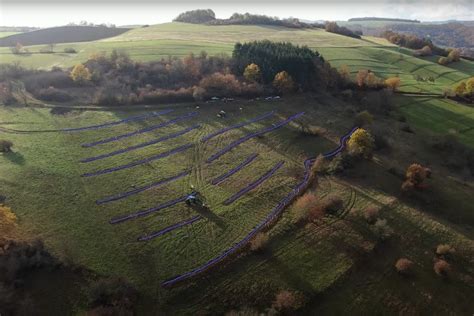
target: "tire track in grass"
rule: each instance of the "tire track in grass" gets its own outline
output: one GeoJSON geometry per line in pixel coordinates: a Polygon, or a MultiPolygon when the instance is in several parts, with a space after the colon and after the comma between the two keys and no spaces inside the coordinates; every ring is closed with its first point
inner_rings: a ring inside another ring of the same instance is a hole
{"type": "Polygon", "coordinates": [[[166,202],[145,210],[125,215],[112,218],[109,222],[111,224],[116,224],[124,222],[130,220],[146,216],[155,212],[159,211],[163,209],[168,208],[186,200],[187,196],[188,195],[185,195],[166,202]]]}
{"type": "Polygon", "coordinates": [[[117,121],[109,122],[101,124],[75,128],[68,128],[62,129],[59,131],[68,132],[74,132],[88,130],[105,128],[108,127],[125,123],[136,121],[144,120],[150,118],[155,117],[173,112],[175,110],[170,109],[169,110],[165,110],[157,112],[153,112],[142,115],[130,117],[117,121]]]}
{"type": "Polygon", "coordinates": [[[121,139],[148,132],[161,128],[168,126],[187,119],[190,119],[199,114],[196,112],[191,112],[186,114],[167,121],[161,123],[156,125],[151,126],[131,132],[100,140],[89,143],[82,144],[82,147],[88,148],[107,143],[120,140],[121,139]]]}
{"type": "Polygon", "coordinates": [[[284,120],[274,124],[272,126],[262,129],[261,130],[247,135],[233,142],[222,149],[207,159],[207,164],[217,159],[235,147],[244,142],[272,131],[278,129],[304,114],[304,112],[300,112],[284,120]]]}
{"type": "MultiPolygon", "coordinates": [[[[169,287],[183,281],[191,278],[205,271],[211,267],[221,262],[230,256],[234,254],[243,247],[258,233],[278,217],[281,213],[296,197],[300,195],[309,183],[311,168],[317,157],[312,157],[304,160],[305,171],[303,180],[297,184],[293,190],[273,208],[271,212],[242,239],[216,257],[197,267],[183,274],[175,276],[162,282],[162,287],[169,287]]],[[[358,127],[354,127],[351,131],[340,138],[340,144],[336,149],[325,154],[323,156],[329,159],[334,157],[345,149],[346,143],[347,140],[358,127]]]]}
{"type": "Polygon", "coordinates": [[[249,120],[230,126],[217,131],[210,134],[206,136],[201,139],[201,142],[204,142],[212,138],[224,133],[233,129],[235,129],[254,123],[265,119],[273,115],[274,115],[275,111],[272,111],[267,113],[249,120]]]}
{"type": "Polygon", "coordinates": [[[258,155],[258,153],[254,153],[248,157],[241,163],[227,172],[217,177],[211,181],[211,184],[216,185],[222,182],[226,179],[242,169],[244,167],[251,163],[258,155]]]}
{"type": "Polygon", "coordinates": [[[109,153],[103,154],[96,156],[87,158],[80,160],[81,163],[85,163],[94,161],[110,157],[116,155],[128,152],[134,150],[142,148],[165,141],[171,139],[181,136],[191,131],[200,127],[198,123],[197,125],[192,126],[177,132],[146,142],[114,151],[109,153]]]}
{"type": "Polygon", "coordinates": [[[150,189],[155,187],[159,187],[170,182],[177,180],[181,178],[190,174],[190,170],[186,170],[186,171],[179,173],[179,174],[172,177],[166,178],[161,180],[141,187],[128,191],[113,195],[105,197],[101,199],[96,200],[96,204],[100,205],[106,203],[122,199],[139,193],[150,189]]]}
{"type": "Polygon", "coordinates": [[[271,177],[271,176],[283,166],[284,162],[285,161],[279,161],[273,168],[269,170],[259,178],[255,181],[251,183],[247,186],[239,191],[235,194],[230,197],[223,202],[224,205],[228,205],[232,203],[250,191],[254,189],[271,177]]]}
{"type": "Polygon", "coordinates": [[[93,172],[81,174],[82,177],[89,177],[101,175],[106,174],[125,169],[131,168],[142,164],[146,164],[152,161],[164,158],[169,156],[183,151],[193,147],[193,144],[190,143],[177,147],[169,151],[145,158],[145,159],[135,161],[127,164],[114,167],[100,170],[93,172]]]}

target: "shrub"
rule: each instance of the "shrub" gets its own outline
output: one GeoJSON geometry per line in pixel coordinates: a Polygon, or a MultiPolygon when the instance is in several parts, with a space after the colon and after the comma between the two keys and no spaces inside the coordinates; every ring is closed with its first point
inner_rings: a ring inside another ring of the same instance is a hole
{"type": "Polygon", "coordinates": [[[60,263],[46,251],[42,242],[38,240],[36,240],[31,243],[21,242],[10,240],[0,239],[0,249],[1,253],[0,258],[0,265],[2,272],[0,275],[0,285],[3,281],[6,284],[12,284],[21,282],[26,273],[32,270],[47,267],[55,267],[60,263]]]}
{"type": "Polygon", "coordinates": [[[436,254],[442,256],[449,255],[455,253],[455,249],[449,245],[447,244],[441,244],[437,246],[436,250],[436,254]]]}
{"type": "Polygon", "coordinates": [[[322,154],[319,154],[316,158],[312,166],[311,167],[311,174],[314,178],[319,172],[324,172],[325,166],[327,161],[326,160],[322,154]]]}
{"type": "Polygon", "coordinates": [[[64,47],[64,53],[71,53],[69,54],[73,53],[77,53],[76,49],[70,47],[66,47],[65,49],[64,47]]]}
{"type": "Polygon", "coordinates": [[[130,91],[129,87],[122,85],[117,82],[113,81],[114,82],[108,82],[98,90],[95,94],[93,99],[93,103],[100,105],[123,105],[129,103],[129,99],[130,91]]]}
{"type": "Polygon", "coordinates": [[[370,206],[365,209],[363,215],[367,222],[371,224],[375,223],[380,211],[380,208],[374,206],[370,206]]]}
{"type": "Polygon", "coordinates": [[[413,189],[418,189],[422,188],[423,183],[426,178],[430,177],[431,173],[431,170],[422,166],[419,164],[414,163],[409,166],[406,171],[406,176],[405,174],[406,179],[404,183],[402,185],[402,190],[405,191],[409,191],[413,189]]]}
{"type": "Polygon", "coordinates": [[[342,174],[345,170],[353,167],[354,165],[354,158],[351,156],[343,153],[338,155],[329,162],[325,171],[329,174],[333,175],[338,174],[342,174]]]}
{"type": "Polygon", "coordinates": [[[461,96],[462,98],[466,92],[466,83],[463,81],[462,81],[454,87],[454,92],[457,96],[461,96]]]}
{"type": "Polygon", "coordinates": [[[255,82],[259,82],[261,79],[262,75],[260,69],[260,68],[257,64],[253,63],[251,64],[249,64],[245,69],[243,74],[244,78],[248,81],[255,82]]]}
{"type": "Polygon", "coordinates": [[[387,224],[387,220],[383,219],[377,219],[374,225],[373,226],[373,230],[374,232],[377,236],[379,240],[384,241],[391,237],[393,233],[393,231],[391,227],[387,224]]]}
{"type": "Polygon", "coordinates": [[[430,46],[426,45],[424,47],[414,52],[414,56],[431,56],[432,54],[432,50],[430,46]]]}
{"type": "Polygon", "coordinates": [[[328,32],[335,33],[342,35],[360,39],[362,37],[361,36],[353,32],[349,29],[348,28],[339,26],[336,22],[326,22],[325,26],[325,30],[328,32]]]}
{"type": "Polygon", "coordinates": [[[438,59],[438,63],[441,65],[448,65],[449,63],[449,59],[446,57],[441,57],[438,59]]]}
{"type": "Polygon", "coordinates": [[[88,296],[88,306],[91,308],[101,307],[113,313],[111,315],[121,311],[131,311],[138,297],[138,292],[129,284],[125,280],[118,278],[102,278],[92,284],[88,296]]]}
{"type": "Polygon", "coordinates": [[[78,64],[72,68],[70,75],[71,79],[76,82],[83,82],[90,81],[91,79],[91,73],[87,67],[86,67],[82,64],[78,64]]]}
{"type": "Polygon", "coordinates": [[[340,210],[343,206],[343,201],[339,197],[335,196],[331,196],[322,200],[318,200],[313,193],[307,193],[302,196],[298,198],[294,206],[294,217],[297,223],[314,222],[320,219],[325,216],[327,212],[334,213],[340,210]]]}
{"type": "Polygon", "coordinates": [[[41,89],[46,89],[50,87],[54,87],[58,89],[72,87],[76,85],[69,75],[67,73],[60,70],[55,71],[51,71],[47,72],[43,71],[32,74],[28,74],[24,76],[22,80],[25,84],[25,88],[30,92],[34,93],[41,89]]]}
{"type": "Polygon", "coordinates": [[[21,54],[25,52],[25,50],[21,44],[22,43],[17,43],[15,46],[11,47],[10,46],[10,51],[11,49],[12,54],[21,54]]]}
{"type": "Polygon", "coordinates": [[[436,274],[440,275],[441,276],[447,276],[451,270],[451,265],[447,262],[446,261],[441,259],[442,260],[436,260],[433,267],[436,274]]]}
{"type": "Polygon", "coordinates": [[[0,232],[1,230],[3,236],[8,236],[8,234],[16,228],[16,222],[17,218],[15,214],[12,212],[11,208],[2,204],[0,204],[0,232]]]}
{"type": "Polygon", "coordinates": [[[38,98],[45,101],[60,102],[66,102],[71,100],[73,98],[68,93],[55,88],[51,86],[52,87],[50,87],[46,89],[41,89],[34,95],[38,98]]]}
{"type": "Polygon", "coordinates": [[[350,137],[347,143],[349,153],[353,156],[357,156],[367,158],[371,158],[374,147],[374,140],[372,136],[369,132],[362,128],[358,128],[350,137]]]}
{"type": "Polygon", "coordinates": [[[305,221],[309,219],[309,215],[310,211],[317,203],[317,199],[315,195],[311,193],[305,193],[305,194],[299,197],[296,201],[294,205],[294,217],[297,223],[300,223],[305,221]]]}
{"type": "Polygon", "coordinates": [[[474,77],[469,78],[466,82],[466,91],[467,93],[472,95],[473,93],[474,95],[474,77]]]}
{"type": "Polygon", "coordinates": [[[374,132],[373,131],[374,145],[375,149],[378,150],[382,150],[382,149],[390,147],[390,145],[386,137],[384,136],[387,134],[382,131],[378,130],[374,132]]]}
{"type": "Polygon", "coordinates": [[[386,87],[394,91],[398,90],[399,87],[401,82],[399,77],[390,77],[384,81],[386,87]]]}
{"type": "Polygon", "coordinates": [[[452,49],[449,53],[447,57],[450,62],[456,62],[460,61],[461,53],[462,52],[458,49],[452,49]]]}
{"type": "Polygon", "coordinates": [[[343,199],[336,195],[330,195],[322,200],[322,208],[323,208],[325,212],[329,213],[334,214],[341,210],[343,207],[343,199]]]}
{"type": "Polygon", "coordinates": [[[368,70],[360,69],[356,75],[356,81],[357,85],[361,88],[375,88],[375,89],[383,87],[384,83],[382,79],[377,77],[372,71],[368,70]]]}
{"type": "MultiPolygon", "coordinates": [[[[153,104],[179,102],[190,102],[195,99],[194,92],[193,88],[181,88],[177,90],[173,90],[159,89],[152,91],[148,91],[145,89],[139,90],[139,95],[138,95],[136,103],[149,104],[153,104]]],[[[134,97],[130,98],[129,96],[129,102],[132,103],[134,97]]]]}
{"type": "Polygon", "coordinates": [[[295,84],[292,77],[285,71],[283,71],[276,74],[272,84],[273,84],[273,86],[279,93],[284,94],[294,92],[295,88],[295,84]]]}
{"type": "Polygon", "coordinates": [[[0,140],[0,152],[4,153],[11,152],[11,148],[13,145],[13,143],[11,141],[7,140],[0,140]]]}
{"type": "Polygon", "coordinates": [[[251,240],[250,245],[250,249],[253,251],[260,251],[265,247],[268,242],[269,238],[267,234],[265,233],[259,233],[251,240]]]}
{"type": "Polygon", "coordinates": [[[245,83],[245,82],[241,85],[241,89],[240,94],[242,97],[251,98],[262,96],[265,92],[265,91],[264,87],[260,84],[255,82],[253,83],[245,83]]]}
{"type": "Polygon", "coordinates": [[[275,308],[280,311],[292,311],[296,310],[302,306],[303,301],[301,296],[294,292],[286,290],[281,290],[283,291],[278,292],[272,305],[275,308]]]}
{"type": "Polygon", "coordinates": [[[369,114],[371,113],[367,111],[363,111],[356,114],[354,124],[357,126],[361,127],[366,125],[370,125],[373,121],[374,118],[372,114],[369,114]]]}
{"type": "Polygon", "coordinates": [[[10,82],[2,82],[4,83],[0,83],[0,104],[5,105],[9,105],[14,104],[17,100],[14,95],[12,89],[12,83],[10,82]]]}
{"type": "Polygon", "coordinates": [[[342,80],[346,81],[344,82],[349,82],[351,78],[350,70],[348,66],[346,65],[341,65],[339,69],[340,70],[338,70],[342,80]]]}
{"type": "Polygon", "coordinates": [[[412,261],[406,258],[399,258],[395,264],[395,267],[398,273],[407,275],[406,274],[410,273],[413,266],[414,265],[412,261]]]}
{"type": "Polygon", "coordinates": [[[204,92],[204,97],[207,98],[214,97],[214,96],[218,97],[235,96],[240,94],[240,84],[233,74],[229,74],[215,73],[211,75],[204,78],[200,81],[199,86],[204,92]]]}

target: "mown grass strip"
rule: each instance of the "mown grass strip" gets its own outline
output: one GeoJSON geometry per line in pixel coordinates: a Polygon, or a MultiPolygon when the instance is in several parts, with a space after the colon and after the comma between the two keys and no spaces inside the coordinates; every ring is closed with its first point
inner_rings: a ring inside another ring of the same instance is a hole
{"type": "Polygon", "coordinates": [[[186,170],[186,171],[179,173],[179,174],[172,177],[166,178],[161,180],[141,187],[128,191],[117,194],[110,196],[97,200],[96,199],[96,204],[100,205],[106,203],[118,200],[134,195],[152,188],[161,186],[168,183],[176,180],[190,174],[190,170],[186,170]]]}
{"type": "Polygon", "coordinates": [[[234,168],[225,173],[220,176],[217,177],[211,181],[211,184],[216,185],[220,183],[232,175],[239,171],[244,167],[252,162],[258,155],[258,153],[253,153],[253,154],[246,158],[244,161],[234,168]]]}
{"type": "Polygon", "coordinates": [[[85,163],[94,161],[106,158],[131,151],[162,142],[167,140],[172,139],[185,134],[191,131],[200,127],[198,123],[197,125],[192,126],[177,132],[147,142],[141,143],[136,145],[121,149],[108,153],[92,157],[86,158],[79,161],[85,163]]]}
{"type": "Polygon", "coordinates": [[[250,191],[256,188],[257,187],[272,176],[275,172],[281,168],[284,163],[284,161],[280,161],[272,168],[255,181],[251,183],[247,186],[239,191],[235,194],[230,197],[223,202],[224,205],[228,205],[232,203],[250,191]]]}
{"type": "Polygon", "coordinates": [[[116,217],[110,220],[109,223],[112,224],[116,224],[124,222],[129,220],[134,219],[148,215],[158,211],[172,206],[178,203],[186,201],[187,195],[185,195],[180,197],[173,200],[168,201],[164,203],[148,209],[130,214],[123,216],[116,217]]]}
{"type": "Polygon", "coordinates": [[[273,115],[274,115],[275,111],[272,111],[265,114],[249,120],[230,126],[212,133],[202,138],[201,141],[204,142],[212,138],[231,130],[239,128],[265,119],[273,115]]]}
{"type": "Polygon", "coordinates": [[[151,126],[132,132],[108,138],[93,142],[89,143],[82,144],[82,147],[86,147],[86,148],[95,146],[119,140],[121,139],[148,132],[161,128],[177,123],[177,122],[192,118],[198,114],[197,112],[191,112],[184,115],[180,116],[168,121],[155,125],[151,126]]]}
{"type": "Polygon", "coordinates": [[[104,169],[98,171],[87,173],[80,175],[83,177],[90,177],[110,173],[121,170],[133,167],[150,162],[156,160],[172,155],[190,148],[194,144],[189,143],[184,145],[177,147],[169,151],[140,160],[136,161],[123,165],[115,167],[104,169]]]}
{"type": "Polygon", "coordinates": [[[145,114],[146,115],[135,116],[116,121],[104,123],[99,125],[94,125],[82,127],[74,128],[68,128],[62,129],[59,131],[68,132],[72,132],[88,130],[105,128],[108,127],[121,124],[130,122],[144,120],[149,118],[167,114],[173,111],[175,111],[171,109],[167,110],[165,110],[157,112],[153,112],[145,114]]]}
{"type": "Polygon", "coordinates": [[[199,215],[198,215],[186,220],[167,227],[161,230],[148,235],[142,236],[138,238],[138,241],[147,241],[165,234],[171,231],[179,228],[193,223],[203,218],[199,215]]]}
{"type": "Polygon", "coordinates": [[[250,139],[264,134],[280,128],[288,123],[304,114],[304,112],[300,112],[290,117],[285,120],[281,121],[259,131],[249,134],[237,140],[226,146],[222,149],[208,158],[206,162],[209,163],[217,159],[235,147],[244,142],[250,139]]]}
{"type": "MultiPolygon", "coordinates": [[[[264,220],[257,225],[241,240],[226,250],[218,256],[208,261],[202,265],[183,274],[175,276],[161,283],[162,287],[170,287],[178,283],[196,276],[217,264],[223,261],[235,253],[242,248],[263,229],[279,217],[281,213],[297,196],[301,195],[310,183],[311,175],[311,167],[317,157],[311,157],[304,161],[305,170],[303,179],[285,198],[280,201],[266,217],[264,220]]],[[[340,138],[340,145],[334,150],[322,155],[328,158],[332,158],[339,153],[345,148],[345,144],[347,140],[357,128],[353,128],[351,131],[340,138]]]]}

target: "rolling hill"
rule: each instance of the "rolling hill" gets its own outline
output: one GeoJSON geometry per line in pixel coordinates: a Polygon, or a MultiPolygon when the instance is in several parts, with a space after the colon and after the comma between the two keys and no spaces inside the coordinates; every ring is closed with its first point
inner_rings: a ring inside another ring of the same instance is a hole
{"type": "MultiPolygon", "coordinates": [[[[474,63],[464,60],[444,66],[436,64],[436,57],[415,58],[410,50],[397,47],[380,38],[364,37],[360,40],[318,30],[257,26],[214,26],[168,23],[125,31],[115,36],[92,41],[58,44],[52,54],[39,54],[41,45],[27,46],[29,54],[14,55],[6,48],[0,48],[0,62],[20,61],[23,65],[36,68],[69,67],[86,60],[93,53],[124,50],[136,61],[151,61],[205,51],[212,55],[231,53],[234,43],[262,39],[291,42],[318,50],[335,68],[346,64],[353,76],[361,69],[369,69],[382,78],[400,76],[400,93],[394,96],[393,112],[376,116],[371,128],[382,131],[388,147],[377,152],[373,160],[352,162],[343,175],[320,172],[309,189],[319,200],[340,198],[342,207],[322,218],[303,225],[295,221],[297,206],[291,205],[283,211],[278,221],[268,222],[269,217],[305,179],[307,158],[344,148],[339,145],[354,127],[354,117],[359,110],[350,102],[326,93],[299,94],[270,100],[259,99],[172,104],[98,107],[87,105],[0,106],[0,134],[14,143],[14,151],[0,155],[0,186],[26,235],[42,238],[51,253],[66,261],[71,261],[98,275],[124,276],[143,294],[139,312],[169,315],[221,314],[249,305],[261,311],[267,311],[279,290],[297,291],[305,297],[304,314],[447,314],[462,314],[469,311],[473,296],[471,283],[474,271],[469,263],[474,258],[473,231],[473,186],[451,172],[443,154],[433,151],[431,141],[450,132],[466,145],[474,149],[474,108],[438,97],[445,88],[474,75],[474,63]],[[428,189],[412,200],[400,191],[406,167],[415,161],[434,169],[428,189]],[[452,276],[441,278],[433,272],[434,248],[439,244],[450,244],[456,248],[452,276]],[[394,236],[383,241],[376,227],[366,221],[363,210],[376,206],[394,236]],[[269,240],[263,251],[250,251],[244,247],[235,249],[257,228],[265,228],[269,240]],[[415,263],[413,280],[399,275],[393,267],[399,257],[407,257],[415,263]],[[183,202],[191,190],[200,191],[209,209],[190,208],[183,202]],[[197,275],[169,288],[162,286],[191,271],[198,271],[197,275]],[[317,133],[302,133],[299,118],[304,119],[317,133]],[[416,76],[435,78],[434,82],[416,81],[416,76]],[[61,53],[65,47],[76,48],[77,54],[61,53]],[[207,266],[217,260],[219,264],[207,271],[207,266]],[[216,116],[225,109],[226,117],[216,116]]],[[[50,300],[43,297],[46,314],[50,300]]],[[[77,306],[71,306],[75,313],[85,312],[77,306]]],[[[47,284],[40,290],[51,290],[47,284]]]]}
{"type": "Polygon", "coordinates": [[[64,43],[92,41],[118,35],[129,30],[126,28],[113,28],[97,26],[63,26],[57,27],[37,30],[29,32],[16,34],[0,38],[0,47],[10,47],[15,46],[18,42],[25,46],[31,45],[64,43]]]}

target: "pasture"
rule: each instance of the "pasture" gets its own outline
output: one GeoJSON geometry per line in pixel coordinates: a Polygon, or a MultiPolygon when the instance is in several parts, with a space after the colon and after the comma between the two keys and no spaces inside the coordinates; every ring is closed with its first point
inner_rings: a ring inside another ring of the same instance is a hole
{"type": "MultiPolygon", "coordinates": [[[[400,91],[404,93],[426,93],[439,95],[458,82],[474,75],[474,63],[466,60],[444,66],[437,64],[437,57],[415,58],[411,50],[397,47],[384,39],[372,37],[364,37],[360,40],[326,32],[320,29],[303,30],[264,26],[217,26],[195,25],[183,23],[167,23],[132,29],[117,36],[97,41],[78,43],[56,44],[55,53],[47,54],[39,52],[45,45],[27,46],[29,54],[13,55],[7,46],[0,48],[0,61],[7,64],[16,61],[27,67],[48,69],[54,66],[69,67],[86,60],[93,54],[102,52],[109,53],[114,49],[125,51],[136,61],[152,61],[171,56],[183,57],[191,53],[199,54],[202,50],[211,55],[231,54],[234,43],[262,39],[268,39],[276,41],[289,41],[296,44],[308,46],[318,51],[335,67],[348,66],[353,76],[361,69],[369,69],[382,79],[398,75],[401,79],[400,91]],[[76,48],[77,54],[64,53],[64,48],[76,48]],[[435,81],[428,81],[430,77],[435,81]]],[[[426,117],[413,116],[419,109],[404,105],[418,103],[417,98],[407,99],[401,104],[404,114],[411,112],[408,116],[410,124],[435,132],[449,130],[452,126],[447,123],[442,116],[431,115],[429,124],[426,117]]],[[[441,108],[450,116],[456,116],[460,111],[466,116],[463,120],[469,120],[473,113],[472,107],[457,105],[450,101],[431,100],[425,103],[428,111],[441,108]]],[[[460,139],[466,144],[470,144],[469,139],[461,135],[460,139]]]]}
{"type": "MultiPolygon", "coordinates": [[[[400,203],[375,186],[322,175],[313,189],[319,198],[335,194],[343,199],[345,207],[337,214],[329,215],[319,222],[303,227],[294,224],[291,207],[283,212],[283,216],[269,232],[270,242],[264,253],[245,254],[241,259],[234,254],[215,268],[172,289],[162,289],[162,282],[200,266],[219,255],[247,236],[302,179],[304,159],[338,148],[340,137],[352,129],[351,118],[344,115],[344,105],[326,97],[318,100],[304,97],[268,102],[263,101],[201,104],[198,110],[193,103],[155,108],[145,110],[139,107],[83,109],[72,108],[63,115],[52,114],[50,108],[0,108],[3,128],[34,131],[27,133],[2,131],[15,145],[15,152],[1,156],[0,172],[3,191],[27,235],[42,238],[50,250],[60,257],[80,264],[98,274],[124,276],[145,293],[142,309],[152,308],[167,313],[194,314],[203,307],[218,313],[243,303],[268,304],[278,289],[294,289],[305,292],[309,300],[341,281],[354,266],[356,259],[354,252],[371,252],[375,244],[373,232],[361,228],[360,211],[369,205],[383,206],[383,214],[396,231],[404,231],[408,225],[418,237],[416,260],[426,266],[430,256],[418,250],[444,242],[452,242],[461,251],[469,251],[469,242],[464,235],[400,203]],[[304,135],[289,123],[274,129],[280,123],[303,110],[305,119],[329,130],[323,137],[304,135]],[[181,198],[191,191],[191,185],[203,195],[210,210],[198,210],[188,207],[181,198]],[[210,157],[243,137],[244,141],[211,162],[210,157]],[[229,203],[224,202],[263,177],[261,183],[229,203]],[[95,125],[90,129],[68,131],[63,129],[95,125]],[[219,109],[225,109],[227,118],[216,118],[219,109]],[[223,180],[213,184],[212,180],[224,176],[223,180]],[[123,118],[128,121],[111,124],[123,118]],[[257,153],[251,161],[245,161],[257,153]]],[[[399,180],[385,172],[374,171],[368,180],[382,175],[384,185],[399,186],[399,180]]],[[[378,299],[402,295],[402,284],[380,294],[378,299]]],[[[398,249],[386,258],[376,259],[384,268],[404,249],[398,249]]],[[[440,284],[427,272],[419,282],[424,286],[440,284]]],[[[435,304],[431,310],[444,311],[444,305],[435,304]]],[[[376,310],[381,312],[391,310],[382,304],[376,310]]],[[[457,281],[447,289],[465,286],[457,281]]],[[[402,282],[394,277],[389,282],[402,282]]],[[[433,296],[443,295],[444,289],[433,296]]]]}
{"type": "Polygon", "coordinates": [[[3,31],[2,31],[0,31],[0,38],[6,37],[12,35],[20,33],[20,32],[3,31]]]}

